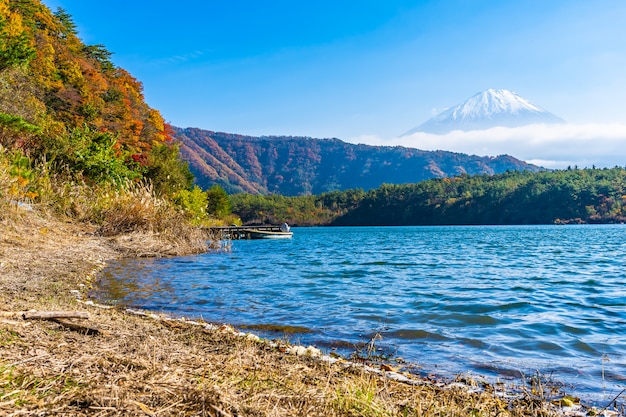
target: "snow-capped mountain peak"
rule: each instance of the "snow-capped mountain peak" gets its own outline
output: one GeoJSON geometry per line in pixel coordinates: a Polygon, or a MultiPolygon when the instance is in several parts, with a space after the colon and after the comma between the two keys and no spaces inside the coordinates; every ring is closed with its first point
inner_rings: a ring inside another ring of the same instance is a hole
{"type": "Polygon", "coordinates": [[[452,115],[454,119],[478,119],[500,113],[505,113],[516,114],[524,111],[539,112],[543,112],[544,110],[513,92],[506,90],[500,90],[491,89],[477,94],[470,98],[460,105],[455,107],[452,115]]]}
{"type": "Polygon", "coordinates": [[[537,123],[562,123],[563,120],[544,109],[523,98],[515,93],[508,90],[490,89],[472,96],[462,103],[440,113],[406,134],[411,134],[416,132],[445,133],[455,130],[481,130],[499,126],[514,127],[537,123]]]}

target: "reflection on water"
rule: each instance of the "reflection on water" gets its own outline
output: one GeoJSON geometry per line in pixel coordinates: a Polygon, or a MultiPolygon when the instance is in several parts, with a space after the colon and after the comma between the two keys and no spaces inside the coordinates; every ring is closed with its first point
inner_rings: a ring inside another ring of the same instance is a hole
{"type": "Polygon", "coordinates": [[[103,271],[100,283],[100,291],[107,294],[109,301],[115,303],[131,298],[135,300],[141,300],[149,304],[152,300],[163,297],[170,297],[176,294],[176,287],[170,284],[170,279],[159,276],[158,272],[159,268],[167,274],[166,268],[151,260],[139,263],[133,259],[123,259],[116,262],[114,269],[108,268],[103,271]]]}
{"type": "Polygon", "coordinates": [[[309,228],[296,230],[293,239],[269,241],[236,241],[230,253],[214,253],[185,258],[125,260],[110,265],[104,272],[96,296],[103,301],[242,326],[276,337],[286,334],[297,341],[340,350],[366,344],[375,333],[383,336],[378,345],[422,366],[444,374],[470,371],[489,376],[532,375],[538,370],[556,375],[566,384],[587,396],[616,395],[623,389],[626,372],[626,260],[626,226],[438,227],[309,228]]]}

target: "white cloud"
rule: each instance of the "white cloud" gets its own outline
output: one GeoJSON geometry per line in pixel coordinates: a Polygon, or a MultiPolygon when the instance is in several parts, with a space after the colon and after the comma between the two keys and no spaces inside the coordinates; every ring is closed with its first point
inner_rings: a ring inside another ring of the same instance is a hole
{"type": "Polygon", "coordinates": [[[481,131],[454,131],[444,135],[420,133],[388,139],[372,136],[362,136],[353,139],[349,142],[376,145],[398,145],[426,150],[441,150],[485,156],[495,156],[505,154],[548,168],[564,168],[568,166],[589,167],[593,166],[600,167],[626,166],[626,124],[614,123],[612,124],[576,124],[532,125],[516,128],[499,127],[481,131]]]}

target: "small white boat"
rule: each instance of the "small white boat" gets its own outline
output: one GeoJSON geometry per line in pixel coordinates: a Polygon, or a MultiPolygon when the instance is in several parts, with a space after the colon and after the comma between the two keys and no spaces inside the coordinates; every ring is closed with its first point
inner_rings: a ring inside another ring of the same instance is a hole
{"type": "Polygon", "coordinates": [[[211,229],[221,234],[223,238],[232,240],[249,239],[281,239],[290,238],[294,235],[290,227],[286,222],[280,226],[273,226],[269,225],[259,226],[236,226],[212,227],[211,229]]]}
{"type": "Polygon", "coordinates": [[[251,239],[279,239],[292,238],[294,232],[288,231],[285,232],[281,231],[276,231],[254,230],[248,230],[250,240],[251,239]]]}

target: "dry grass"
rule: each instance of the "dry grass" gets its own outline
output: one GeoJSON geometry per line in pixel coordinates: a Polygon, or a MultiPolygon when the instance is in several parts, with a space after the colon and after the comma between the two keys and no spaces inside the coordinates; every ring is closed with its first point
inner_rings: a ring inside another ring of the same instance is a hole
{"type": "Polygon", "coordinates": [[[130,184],[123,189],[114,191],[107,198],[107,204],[102,210],[102,224],[98,231],[104,236],[109,237],[123,253],[141,256],[176,256],[188,254],[205,252],[208,248],[209,236],[205,230],[192,226],[180,211],[176,210],[171,203],[161,198],[156,197],[150,184],[130,184]]]}
{"type": "Polygon", "coordinates": [[[6,226],[21,222],[24,212],[23,208],[36,206],[37,212],[44,217],[62,219],[68,222],[94,225],[90,231],[109,238],[117,248],[128,255],[151,256],[172,256],[206,252],[210,238],[206,230],[193,226],[181,207],[177,207],[173,202],[156,194],[151,183],[128,181],[120,186],[110,182],[88,184],[68,173],[50,172],[47,163],[39,164],[36,169],[17,168],[13,161],[14,157],[0,145],[0,218],[6,226]]]}
{"type": "MultiPolygon", "coordinates": [[[[0,415],[133,416],[397,416],[557,416],[557,407],[530,395],[507,399],[488,386],[474,392],[465,383],[442,388],[429,383],[414,385],[391,380],[383,371],[371,372],[364,367],[286,354],[285,349],[263,341],[180,321],[160,320],[85,304],[76,298],[77,290],[84,297],[95,276],[108,260],[129,254],[160,254],[164,248],[177,242],[157,243],[167,232],[132,228],[114,240],[103,236],[94,225],[61,222],[36,210],[28,211],[0,198],[3,211],[0,220],[0,344],[0,415]],[[90,319],[79,324],[98,332],[76,331],[56,322],[25,320],[15,312],[30,310],[74,310],[90,312],[90,319]],[[154,248],[150,248],[145,236],[154,241],[154,248]]],[[[123,220],[133,215],[118,213],[123,220]]]]}
{"type": "Polygon", "coordinates": [[[346,367],[340,363],[330,364],[314,359],[285,355],[265,344],[228,334],[177,323],[168,325],[115,313],[100,314],[93,312],[92,320],[103,333],[98,336],[87,336],[68,331],[56,324],[43,323],[5,322],[0,333],[0,351],[5,359],[0,367],[0,410],[9,415],[14,411],[34,412],[44,410],[50,414],[87,415],[125,415],[280,416],[291,415],[314,416],[341,416],[444,415],[448,416],[531,415],[551,415],[545,406],[529,413],[523,407],[518,410],[488,393],[473,394],[464,389],[442,389],[398,383],[359,368],[346,367]]]}

